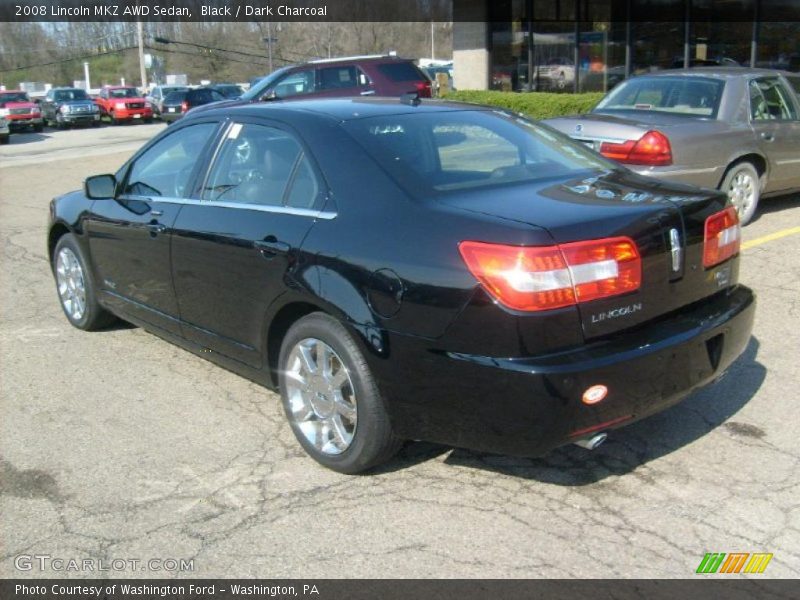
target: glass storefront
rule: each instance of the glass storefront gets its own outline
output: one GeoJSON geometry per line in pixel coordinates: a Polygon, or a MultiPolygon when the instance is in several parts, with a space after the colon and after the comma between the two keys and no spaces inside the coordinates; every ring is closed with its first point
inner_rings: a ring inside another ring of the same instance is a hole
{"type": "Polygon", "coordinates": [[[754,26],[755,15],[763,13],[762,0],[638,0],[630,5],[613,0],[492,0],[488,5],[491,23],[489,45],[491,60],[490,88],[512,91],[607,91],[628,75],[687,66],[757,66],[800,71],[800,22],[762,22],[754,26]],[[730,21],[712,20],[711,15],[729,15],[730,21]],[[627,6],[635,6],[629,16],[627,6]]]}

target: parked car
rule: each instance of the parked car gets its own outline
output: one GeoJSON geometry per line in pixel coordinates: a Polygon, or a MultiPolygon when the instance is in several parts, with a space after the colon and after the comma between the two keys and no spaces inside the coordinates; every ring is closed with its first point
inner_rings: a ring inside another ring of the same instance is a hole
{"type": "Polygon", "coordinates": [[[221,94],[227,99],[237,99],[244,94],[244,89],[237,84],[217,83],[219,84],[213,84],[211,87],[221,94]]]}
{"type": "Polygon", "coordinates": [[[627,165],[638,173],[666,181],[677,181],[726,191],[738,212],[740,220],[745,225],[755,214],[760,198],[800,189],[800,101],[787,80],[790,75],[778,71],[740,68],[703,67],[696,69],[660,72],[632,78],[618,85],[589,114],[546,120],[548,125],[591,147],[607,157],[627,165]]]}
{"type": "Polygon", "coordinates": [[[16,131],[29,128],[37,132],[43,131],[43,121],[41,111],[38,104],[32,102],[26,92],[19,90],[9,90],[7,91],[0,91],[0,118],[5,117],[11,131],[16,131]]]}
{"type": "Polygon", "coordinates": [[[150,102],[154,117],[160,117],[162,110],[164,100],[171,92],[178,91],[185,91],[190,88],[187,86],[173,86],[165,85],[163,86],[155,86],[145,98],[149,102],[150,102]]]}
{"type": "Polygon", "coordinates": [[[76,124],[97,126],[100,122],[100,113],[98,107],[83,89],[75,88],[52,88],[46,94],[40,106],[45,123],[55,127],[62,128],[76,124]]]}
{"type": "Polygon", "coordinates": [[[10,129],[8,120],[5,118],[0,116],[0,144],[8,144],[10,140],[10,129]]]}
{"type": "Polygon", "coordinates": [[[214,88],[209,86],[206,86],[188,90],[171,92],[165,99],[163,103],[163,111],[161,115],[162,120],[168,123],[171,123],[180,118],[187,112],[193,108],[216,102],[224,101],[226,98],[214,88]]]}
{"type": "Polygon", "coordinates": [[[112,124],[119,124],[123,122],[140,121],[147,123],[152,122],[153,114],[152,105],[135,87],[125,86],[107,86],[102,88],[98,96],[95,100],[100,110],[101,115],[109,118],[112,124]]]}
{"type": "Polygon", "coordinates": [[[280,392],[287,418],[301,446],[321,464],[348,474],[387,461],[405,438],[531,457],[572,441],[591,449],[604,440],[607,432],[675,404],[692,391],[719,378],[749,343],[755,304],[753,293],[739,282],[739,230],[736,213],[722,193],[642,178],[544,126],[494,108],[452,103],[371,98],[211,107],[192,113],[150,141],[114,174],[87,178],[84,190],[69,193],[51,202],[47,244],[61,304],[68,321],[84,331],[104,327],[117,315],[280,392]]]}
{"type": "Polygon", "coordinates": [[[282,68],[262,79],[242,95],[242,100],[248,102],[299,97],[329,97],[360,96],[400,96],[406,93],[415,93],[424,98],[431,98],[431,81],[411,60],[392,56],[363,56],[318,60],[282,68]]]}

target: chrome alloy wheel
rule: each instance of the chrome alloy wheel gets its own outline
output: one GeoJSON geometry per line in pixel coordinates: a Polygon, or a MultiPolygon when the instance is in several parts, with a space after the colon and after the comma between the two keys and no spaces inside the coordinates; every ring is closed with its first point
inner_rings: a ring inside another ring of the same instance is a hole
{"type": "Polygon", "coordinates": [[[84,274],[80,263],[76,256],[69,247],[63,247],[58,254],[56,264],[56,276],[59,295],[64,309],[73,321],[80,321],[84,316],[86,309],[86,294],[84,274]]]}
{"type": "Polygon", "coordinates": [[[291,351],[286,363],[285,384],[291,419],[310,444],[323,454],[338,455],[345,451],[352,444],[357,422],[357,405],[355,392],[350,375],[339,356],[330,346],[318,339],[306,338],[297,343],[291,351]]]}
{"type": "Polygon", "coordinates": [[[748,210],[752,205],[756,197],[758,183],[748,171],[743,169],[743,170],[736,172],[731,180],[727,191],[730,199],[740,217],[746,214],[748,210]]]}

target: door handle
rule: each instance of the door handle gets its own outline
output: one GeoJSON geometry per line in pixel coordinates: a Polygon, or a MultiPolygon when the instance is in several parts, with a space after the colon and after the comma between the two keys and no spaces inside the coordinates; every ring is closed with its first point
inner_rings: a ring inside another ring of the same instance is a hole
{"type": "Polygon", "coordinates": [[[154,237],[159,234],[163,233],[167,231],[167,226],[163,224],[156,222],[152,222],[147,225],[147,227],[150,232],[151,236],[154,237]]]}
{"type": "Polygon", "coordinates": [[[151,210],[150,215],[154,217],[158,217],[163,216],[163,211],[161,210],[153,209],[155,210],[151,210]]]}
{"type": "Polygon", "coordinates": [[[760,137],[764,140],[768,142],[772,142],[774,139],[774,134],[770,132],[761,132],[760,137]]]}
{"type": "Polygon", "coordinates": [[[362,96],[366,96],[375,95],[375,90],[365,90],[367,91],[363,91],[359,94],[362,96]]]}
{"type": "Polygon", "coordinates": [[[253,242],[253,247],[259,250],[264,257],[269,258],[273,257],[279,254],[287,254],[291,248],[290,245],[277,239],[274,235],[270,235],[261,240],[257,240],[253,242]]]}

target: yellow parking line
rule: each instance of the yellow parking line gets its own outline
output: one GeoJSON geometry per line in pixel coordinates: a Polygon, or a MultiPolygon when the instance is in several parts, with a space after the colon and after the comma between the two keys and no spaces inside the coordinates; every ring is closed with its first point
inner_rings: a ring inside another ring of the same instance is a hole
{"type": "Polygon", "coordinates": [[[773,241],[788,236],[796,234],[800,234],[800,227],[794,227],[782,230],[742,243],[741,248],[742,250],[754,247],[770,241],[773,241]]]}

